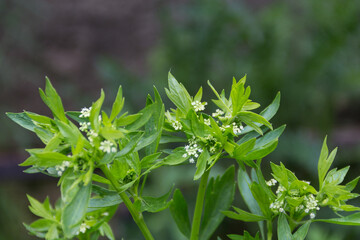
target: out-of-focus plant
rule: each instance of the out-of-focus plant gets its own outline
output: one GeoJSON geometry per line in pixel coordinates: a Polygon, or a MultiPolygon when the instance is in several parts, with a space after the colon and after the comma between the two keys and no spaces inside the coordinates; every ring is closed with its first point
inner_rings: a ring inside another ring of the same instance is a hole
{"type": "Polygon", "coordinates": [[[248,222],[259,222],[259,231],[254,238],[246,231],[241,235],[229,234],[230,239],[273,239],[273,222],[278,221],[278,239],[305,239],[310,223],[318,221],[343,225],[360,225],[359,208],[346,202],[359,195],[351,192],[357,184],[359,177],[345,185],[341,185],[349,168],[329,170],[336,155],[336,149],[329,154],[325,139],[318,163],[319,187],[318,191],[308,182],[300,180],[282,164],[278,165],[271,163],[273,179],[266,182],[261,169],[261,160],[275,149],[285,126],[274,129],[269,121],[278,111],[281,94],[276,95],[272,103],[258,114],[253,111],[261,106],[250,99],[251,87],[245,87],[246,76],[239,80],[233,79],[228,98],[223,89],[220,93],[208,82],[216,97],[212,102],[219,108],[210,114],[205,113],[207,102],[202,101],[202,87],[193,97],[169,72],[167,95],[177,108],[166,111],[158,91],[154,87],[154,98],[148,95],[145,108],[135,114],[121,113],[124,105],[124,100],[121,86],[109,114],[101,110],[105,96],[104,91],[96,102],[78,112],[74,111],[65,112],[60,97],[47,78],[45,91],[40,89],[40,96],[53,113],[53,118],[29,112],[7,114],[11,119],[23,127],[34,132],[44,144],[45,148],[27,149],[30,156],[20,166],[29,166],[26,173],[42,173],[59,179],[61,198],[52,206],[48,197],[42,202],[28,196],[31,212],[41,218],[30,224],[24,224],[28,231],[39,238],[52,239],[98,239],[101,235],[111,239],[115,238],[108,223],[121,203],[126,206],[145,239],[154,239],[143,217],[143,212],[156,213],[169,207],[172,216],[179,230],[188,240],[210,239],[225,217],[248,222]],[[143,196],[148,174],[161,167],[193,163],[196,168],[193,181],[200,179],[192,221],[190,221],[187,202],[179,189],[175,190],[172,200],[168,201],[173,189],[159,197],[143,196]],[[239,167],[236,181],[234,164],[230,166],[220,177],[208,179],[210,172],[216,162],[233,160],[239,167]],[[236,183],[250,212],[234,207],[235,212],[228,210],[233,203],[236,183]],[[317,210],[328,205],[339,217],[327,219],[316,219],[317,210]],[[159,149],[160,144],[175,143],[183,145],[172,149],[159,149]],[[357,212],[346,216],[339,215],[341,211],[357,212]],[[279,183],[275,194],[271,187],[279,183]],[[247,174],[246,168],[251,168],[251,177],[247,174]]]}

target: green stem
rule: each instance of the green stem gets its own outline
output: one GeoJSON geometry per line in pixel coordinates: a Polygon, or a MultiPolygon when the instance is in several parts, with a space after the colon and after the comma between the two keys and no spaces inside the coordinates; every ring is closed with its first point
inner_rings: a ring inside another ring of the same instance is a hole
{"type": "Polygon", "coordinates": [[[273,221],[269,220],[267,222],[267,240],[272,240],[272,222],[273,221]]]}
{"type": "Polygon", "coordinates": [[[196,201],[195,209],[193,219],[190,240],[197,240],[199,239],[199,235],[201,220],[203,207],[205,194],[208,179],[210,171],[211,170],[206,170],[208,171],[205,171],[201,178],[200,183],[198,190],[196,201]]]}
{"type": "Polygon", "coordinates": [[[137,210],[125,192],[121,190],[121,186],[119,183],[109,170],[106,165],[101,165],[100,168],[111,183],[112,185],[118,193],[126,206],[127,207],[135,222],[143,234],[146,240],[154,240],[154,239],[149,230],[144,220],[142,213],[137,210]]]}

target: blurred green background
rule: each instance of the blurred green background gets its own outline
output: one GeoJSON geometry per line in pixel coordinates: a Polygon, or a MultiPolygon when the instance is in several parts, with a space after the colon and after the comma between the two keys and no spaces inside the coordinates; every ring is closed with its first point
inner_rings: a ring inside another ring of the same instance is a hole
{"type": "MultiPolygon", "coordinates": [[[[246,74],[252,90],[251,98],[266,107],[280,90],[282,97],[280,110],[273,121],[274,127],[286,123],[288,128],[280,139],[278,149],[262,163],[265,174],[269,178],[269,161],[282,162],[301,179],[311,180],[317,186],[317,161],[324,136],[328,135],[330,148],[340,146],[334,167],[352,166],[345,182],[360,174],[360,1],[354,0],[251,1],[209,0],[185,1],[142,0],[124,1],[93,1],[0,0],[0,111],[2,115],[0,121],[0,239],[34,239],[26,233],[21,223],[35,220],[27,208],[26,192],[42,200],[49,194],[53,202],[59,195],[55,180],[44,176],[24,174],[18,164],[26,158],[25,148],[41,146],[39,140],[7,119],[4,113],[26,110],[43,114],[50,114],[38,95],[38,88],[44,86],[44,76],[48,76],[61,96],[67,110],[78,110],[96,100],[102,87],[107,93],[107,107],[114,97],[118,84],[123,86],[128,112],[135,112],[144,106],[146,94],[151,93],[154,84],[163,95],[166,106],[170,107],[163,90],[167,83],[168,70],[194,94],[200,86],[204,86],[205,100],[213,97],[205,81],[210,80],[216,88],[229,90],[232,77],[239,78],[246,74]]],[[[150,179],[148,192],[157,195],[165,193],[174,182],[184,193],[192,209],[196,189],[192,182],[193,166],[181,166],[157,171],[150,179]]],[[[316,223],[311,226],[308,239],[326,240],[360,239],[360,228],[338,226],[316,223]]],[[[169,224],[170,213],[166,211],[150,216],[146,216],[156,239],[183,239],[175,227],[169,224]]],[[[111,224],[118,239],[141,239],[126,209],[120,208],[111,224]]],[[[224,239],[226,233],[242,233],[245,228],[254,234],[257,225],[225,220],[216,233],[224,239]]],[[[214,170],[212,174],[222,173],[228,162],[214,170]]],[[[242,207],[241,199],[237,197],[235,204],[242,207]]],[[[330,216],[325,210],[323,216],[330,216]]],[[[353,204],[360,205],[359,199],[353,204]]],[[[359,186],[354,190],[360,192],[359,186]]]]}

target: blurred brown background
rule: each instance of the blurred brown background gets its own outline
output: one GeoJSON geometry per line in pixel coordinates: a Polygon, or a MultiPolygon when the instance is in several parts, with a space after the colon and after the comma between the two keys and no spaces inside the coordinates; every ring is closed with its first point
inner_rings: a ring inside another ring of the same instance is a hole
{"type": "MultiPolygon", "coordinates": [[[[229,90],[232,76],[239,78],[247,74],[249,84],[252,88],[252,99],[266,107],[280,90],[282,94],[281,107],[277,116],[273,121],[275,126],[286,123],[288,128],[280,139],[279,148],[267,159],[276,162],[282,161],[301,178],[316,182],[316,163],[324,136],[328,134],[330,148],[341,147],[335,162],[336,167],[351,165],[348,181],[360,173],[360,2],[355,0],[251,1],[210,0],[188,1],[135,0],[131,1],[65,0],[61,1],[37,0],[0,0],[0,111],[2,115],[0,122],[0,239],[35,239],[27,235],[21,223],[35,220],[27,208],[26,193],[43,200],[48,194],[54,202],[59,195],[55,180],[45,176],[24,174],[23,168],[16,166],[27,158],[24,149],[42,146],[39,140],[7,119],[4,113],[26,110],[43,114],[49,114],[38,94],[38,88],[44,86],[44,77],[48,76],[63,99],[66,110],[76,110],[89,105],[99,96],[100,88],[105,90],[109,107],[118,85],[123,85],[127,111],[135,112],[144,106],[146,94],[151,93],[153,84],[164,94],[168,70],[193,93],[202,85],[209,100],[212,96],[206,82],[209,78],[217,88],[229,90]]],[[[158,195],[166,192],[173,182],[183,189],[188,200],[194,199],[191,178],[192,173],[188,168],[180,167],[159,171],[150,181],[149,189],[159,189],[158,195]]],[[[360,236],[359,228],[341,227],[317,223],[310,227],[309,239],[355,239],[360,236]]],[[[183,239],[175,227],[168,225],[170,215],[167,210],[154,216],[147,216],[156,239],[183,239]]],[[[136,228],[125,209],[120,209],[111,223],[118,238],[140,239],[136,228]]],[[[256,225],[225,221],[216,232],[226,240],[225,233],[241,233],[246,228],[255,234],[256,225]]],[[[265,172],[270,168],[267,160],[263,164],[265,172]]],[[[169,108],[169,103],[163,94],[165,105],[169,108]]],[[[241,206],[241,200],[237,199],[235,204],[241,206]]],[[[359,199],[354,204],[360,205],[359,199]]]]}

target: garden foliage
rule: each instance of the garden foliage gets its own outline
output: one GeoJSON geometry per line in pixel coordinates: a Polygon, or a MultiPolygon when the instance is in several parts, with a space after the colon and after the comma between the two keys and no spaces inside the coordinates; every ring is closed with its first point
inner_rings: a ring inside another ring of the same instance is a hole
{"type": "Polygon", "coordinates": [[[272,239],[277,231],[277,239],[305,239],[310,225],[318,221],[346,225],[360,225],[360,208],[349,204],[348,200],[359,196],[352,192],[357,184],[359,177],[346,184],[342,184],[350,167],[330,169],[336,154],[336,149],[329,153],[325,138],[318,162],[319,185],[315,186],[306,181],[301,180],[281,163],[271,163],[272,179],[266,180],[261,169],[262,159],[275,150],[285,126],[273,127],[270,121],[277,111],[280,103],[280,92],[276,95],[272,103],[261,111],[254,111],[261,106],[250,99],[251,88],[246,85],[246,76],[239,80],[233,79],[230,93],[219,92],[208,82],[215,96],[212,102],[217,108],[213,113],[207,113],[208,103],[202,100],[203,88],[199,89],[195,96],[191,96],[185,87],[169,73],[167,95],[175,107],[167,111],[155,86],[153,97],[148,95],[145,107],[137,113],[129,114],[123,110],[124,102],[121,86],[109,113],[102,110],[105,95],[102,90],[100,98],[91,105],[79,111],[65,111],[59,96],[47,78],[44,92],[40,88],[40,96],[53,113],[53,118],[26,111],[19,113],[7,113],[8,117],[23,127],[35,133],[44,144],[44,148],[26,149],[30,156],[20,165],[26,167],[26,173],[42,173],[58,179],[61,196],[52,207],[49,198],[39,201],[29,196],[30,209],[39,219],[30,224],[24,224],[30,234],[47,239],[98,239],[101,235],[111,239],[115,239],[109,223],[120,204],[125,204],[145,239],[154,239],[143,217],[143,212],[157,213],[168,208],[180,232],[189,240],[209,240],[225,217],[238,221],[257,222],[259,230],[253,238],[246,230],[243,235],[229,234],[229,239],[272,239]],[[171,189],[162,196],[147,196],[143,194],[148,176],[158,168],[168,166],[174,167],[181,164],[189,164],[196,168],[193,178],[194,182],[199,184],[193,216],[189,216],[189,206],[180,189],[171,189]],[[233,164],[220,176],[208,178],[214,164],[225,159],[233,164]],[[317,218],[317,213],[326,207],[332,209],[337,217],[326,219],[317,218]],[[235,191],[239,191],[248,209],[239,209],[234,201],[235,191]],[[343,212],[356,212],[349,215],[343,212]],[[178,147],[165,149],[170,146],[178,147]]]}

